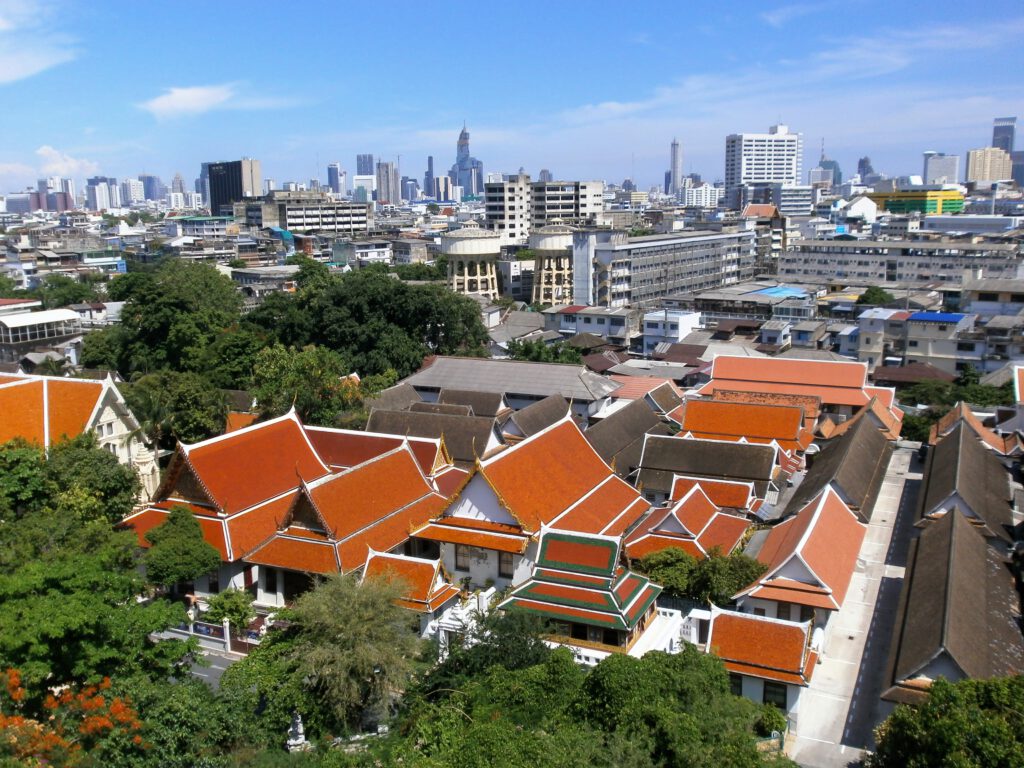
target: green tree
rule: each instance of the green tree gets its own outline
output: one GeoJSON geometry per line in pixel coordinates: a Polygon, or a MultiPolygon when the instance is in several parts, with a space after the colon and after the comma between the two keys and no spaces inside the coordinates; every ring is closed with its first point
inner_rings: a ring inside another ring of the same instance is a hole
{"type": "Polygon", "coordinates": [[[29,511],[39,509],[50,502],[56,490],[51,477],[46,471],[45,454],[39,446],[29,444],[23,440],[17,439],[0,446],[0,520],[5,521],[22,516],[29,511]]]}
{"type": "Polygon", "coordinates": [[[637,570],[663,586],[667,594],[676,597],[721,605],[729,604],[734,594],[757,579],[767,568],[759,561],[737,552],[726,556],[716,548],[711,550],[706,558],[696,559],[678,546],[669,548],[649,554],[635,563],[637,570]]]}
{"type": "Polygon", "coordinates": [[[965,768],[992,768],[1024,765],[1024,676],[985,680],[965,680],[955,683],[940,679],[933,683],[926,701],[918,707],[900,705],[876,730],[877,750],[865,760],[868,768],[922,768],[926,766],[961,766],[965,768]]]}
{"type": "Polygon", "coordinates": [[[332,575],[298,598],[292,609],[281,614],[288,622],[286,630],[273,629],[246,659],[232,666],[222,678],[221,687],[243,726],[256,739],[279,740],[295,710],[302,714],[308,732],[314,735],[340,732],[355,727],[366,716],[382,717],[390,707],[392,698],[409,684],[420,643],[411,627],[414,617],[394,602],[398,594],[397,586],[379,580],[361,583],[353,576],[332,575]],[[260,713],[254,721],[252,713],[258,709],[260,713]]]}
{"type": "Polygon", "coordinates": [[[856,303],[859,305],[866,305],[870,306],[883,307],[895,301],[895,297],[892,294],[877,286],[869,286],[858,298],[856,303]]]}
{"type": "Polygon", "coordinates": [[[99,301],[101,297],[92,283],[80,281],[72,277],[61,274],[50,274],[43,280],[38,290],[39,296],[43,303],[44,308],[49,309],[63,307],[77,303],[94,302],[99,301]]]}
{"type": "Polygon", "coordinates": [[[279,344],[261,350],[256,356],[253,372],[253,391],[262,415],[269,417],[281,415],[293,407],[303,422],[316,425],[332,425],[341,413],[359,401],[359,385],[346,377],[348,372],[341,356],[323,347],[309,346],[303,349],[287,349],[279,344]]]}
{"type": "Polygon", "coordinates": [[[228,408],[225,395],[200,374],[161,371],[156,373],[140,376],[130,383],[120,386],[123,396],[139,422],[142,432],[154,443],[165,449],[172,449],[178,441],[194,443],[224,432],[228,408]]]}
{"type": "Polygon", "coordinates": [[[582,355],[579,350],[563,342],[556,342],[552,344],[548,344],[542,341],[532,341],[512,340],[508,346],[509,357],[514,360],[523,360],[535,362],[545,362],[579,364],[582,360],[582,355]]]}
{"type": "Polygon", "coordinates": [[[220,622],[227,618],[236,637],[242,637],[246,629],[255,617],[255,612],[253,608],[253,598],[249,592],[231,588],[214,595],[208,602],[209,608],[204,615],[207,620],[214,622],[220,622]]]}
{"type": "Polygon", "coordinates": [[[129,514],[137,502],[141,486],[137,475],[131,468],[120,464],[115,456],[99,447],[94,433],[85,433],[72,440],[59,442],[52,447],[45,465],[47,475],[53,485],[67,491],[76,489],[91,496],[96,502],[103,518],[111,523],[116,523],[129,514]]]}
{"type": "Polygon", "coordinates": [[[205,540],[199,523],[187,507],[175,506],[170,511],[165,522],[147,532],[145,538],[151,545],[143,557],[148,580],[153,584],[172,586],[215,572],[220,566],[221,560],[219,552],[205,540]]]}
{"type": "Polygon", "coordinates": [[[427,212],[431,215],[435,215],[439,214],[441,210],[440,206],[436,203],[428,203],[426,208],[427,212]]]}
{"type": "MultiPolygon", "coordinates": [[[[114,533],[106,523],[76,524],[45,548],[33,547],[32,559],[21,559],[7,565],[0,575],[0,668],[17,667],[32,687],[99,682],[105,676],[124,679],[140,675],[166,680],[176,674],[177,665],[193,645],[177,641],[152,641],[149,636],[185,620],[182,606],[162,601],[141,603],[136,600],[144,585],[139,575],[134,534],[126,532],[114,533]]],[[[46,523],[45,513],[35,513],[16,525],[35,524],[39,514],[46,523]]]]}

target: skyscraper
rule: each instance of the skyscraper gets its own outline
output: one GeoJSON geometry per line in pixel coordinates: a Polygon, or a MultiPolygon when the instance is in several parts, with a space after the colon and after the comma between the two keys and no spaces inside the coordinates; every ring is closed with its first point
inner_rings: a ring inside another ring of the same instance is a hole
{"type": "Polygon", "coordinates": [[[682,176],[682,154],[678,141],[674,138],[670,146],[669,189],[666,191],[670,194],[677,194],[680,188],[682,176]]]}
{"type": "Polygon", "coordinates": [[[185,190],[184,180],[180,172],[173,177],[171,187],[171,192],[184,194],[185,190]]]}
{"type": "Polygon", "coordinates": [[[228,206],[245,198],[260,196],[263,187],[260,161],[248,158],[234,161],[208,163],[209,185],[210,194],[209,201],[211,215],[220,215],[222,206],[228,206]]]}
{"type": "Polygon", "coordinates": [[[734,208],[739,206],[740,188],[745,185],[800,184],[802,175],[803,134],[789,132],[788,126],[780,124],[771,126],[767,134],[733,134],[726,137],[725,170],[725,185],[727,204],[734,208]]]}
{"type": "Polygon", "coordinates": [[[544,168],[540,170],[538,177],[538,181],[547,183],[554,180],[552,172],[548,168],[544,168]]]}
{"type": "Polygon", "coordinates": [[[1003,149],[992,147],[986,147],[968,151],[966,179],[969,182],[980,182],[985,183],[1003,180],[1009,180],[1012,176],[1012,162],[1010,153],[1003,149]]]}
{"type": "Polygon", "coordinates": [[[374,164],[374,158],[372,154],[358,154],[356,157],[356,174],[360,176],[373,175],[375,171],[374,164]]]}
{"type": "Polygon", "coordinates": [[[377,202],[395,205],[401,204],[401,197],[400,180],[397,174],[395,163],[391,162],[377,162],[376,170],[377,202]]]}
{"type": "Polygon", "coordinates": [[[482,193],[484,188],[484,176],[482,162],[470,156],[469,142],[470,136],[465,124],[457,140],[457,154],[455,163],[450,170],[449,175],[455,185],[463,188],[464,194],[474,196],[482,193]]]}
{"type": "Polygon", "coordinates": [[[956,155],[949,155],[933,151],[926,151],[924,154],[923,177],[924,184],[956,184],[959,180],[959,167],[960,157],[956,155]]]}
{"type": "Polygon", "coordinates": [[[138,179],[144,184],[145,199],[153,201],[162,201],[166,195],[166,187],[158,176],[145,174],[139,174],[138,179]]]}
{"type": "Polygon", "coordinates": [[[1014,150],[1016,117],[995,118],[993,125],[992,143],[991,146],[1002,150],[1011,154],[1014,150]]]}
{"type": "Polygon", "coordinates": [[[344,194],[344,189],[341,180],[343,172],[339,163],[330,163],[327,167],[327,184],[331,192],[335,194],[344,194]]]}
{"type": "Polygon", "coordinates": [[[423,187],[424,193],[428,196],[432,196],[434,192],[434,181],[435,177],[434,170],[434,160],[433,156],[428,156],[427,161],[427,169],[424,176],[424,183],[423,187]]]}
{"type": "Polygon", "coordinates": [[[870,157],[866,156],[859,159],[857,169],[857,173],[861,178],[862,182],[866,176],[875,174],[873,169],[870,157]]]}

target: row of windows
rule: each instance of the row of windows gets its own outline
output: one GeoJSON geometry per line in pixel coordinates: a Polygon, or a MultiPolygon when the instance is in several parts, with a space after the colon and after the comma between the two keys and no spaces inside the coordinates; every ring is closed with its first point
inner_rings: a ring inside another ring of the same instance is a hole
{"type": "MultiPolygon", "coordinates": [[[[467,545],[459,544],[455,544],[455,570],[462,572],[470,572],[470,557],[472,548],[467,545]]],[[[512,578],[514,573],[514,562],[512,553],[504,552],[498,552],[498,558],[499,564],[498,573],[499,577],[504,578],[512,578]]]]}

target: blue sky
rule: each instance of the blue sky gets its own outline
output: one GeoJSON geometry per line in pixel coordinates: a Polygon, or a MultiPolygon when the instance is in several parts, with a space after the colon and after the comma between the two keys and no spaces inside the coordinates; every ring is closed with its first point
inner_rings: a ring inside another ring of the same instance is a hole
{"type": "Polygon", "coordinates": [[[458,130],[467,121],[474,151],[488,172],[551,169],[557,177],[619,181],[634,174],[642,188],[661,182],[673,135],[682,143],[685,169],[715,180],[723,174],[724,137],[731,132],[758,132],[781,120],[805,135],[806,168],[815,164],[821,139],[848,176],[865,153],[883,173],[920,173],[921,152],[928,149],[960,154],[989,142],[993,117],[1020,114],[1024,135],[1024,5],[1019,1],[916,3],[866,0],[697,4],[677,2],[402,2],[160,2],[0,0],[0,193],[15,190],[43,175],[134,177],[143,170],[169,179],[178,170],[190,184],[202,161],[259,157],[265,179],[306,181],[334,160],[353,173],[356,152],[400,160],[403,174],[422,177],[428,153],[439,170],[453,163],[458,130]]]}

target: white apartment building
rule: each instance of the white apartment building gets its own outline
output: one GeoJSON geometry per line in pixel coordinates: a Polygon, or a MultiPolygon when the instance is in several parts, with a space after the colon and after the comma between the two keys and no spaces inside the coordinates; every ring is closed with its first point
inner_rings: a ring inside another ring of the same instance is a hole
{"type": "Polygon", "coordinates": [[[696,186],[689,186],[681,190],[682,194],[682,199],[684,206],[712,209],[716,208],[723,192],[722,188],[706,183],[696,186]]]}
{"type": "Polygon", "coordinates": [[[522,174],[509,177],[506,181],[485,183],[485,209],[488,226],[502,234],[502,244],[524,244],[532,229],[539,228],[556,221],[566,224],[594,224],[604,209],[604,183],[599,181],[569,181],[531,182],[529,175],[522,174]]]}
{"type": "Polygon", "coordinates": [[[754,230],[724,231],[695,230],[640,237],[629,237],[624,231],[577,231],[573,241],[573,300],[575,304],[617,307],[649,305],[670,295],[711,289],[753,278],[756,258],[754,230]]]}
{"type": "Polygon", "coordinates": [[[1009,153],[1001,149],[993,147],[987,147],[968,151],[966,181],[971,182],[991,182],[999,180],[1007,180],[1012,178],[1012,159],[1009,153]]]}
{"type": "Polygon", "coordinates": [[[913,241],[909,240],[811,240],[797,240],[779,258],[778,278],[786,281],[819,283],[835,281],[880,281],[917,283],[941,281],[960,285],[964,270],[981,270],[984,277],[1015,278],[1022,256],[1015,245],[999,243],[972,243],[948,240],[913,241]]]}
{"type": "Polygon", "coordinates": [[[364,232],[371,228],[373,222],[372,203],[366,202],[335,200],[330,193],[314,192],[295,192],[275,191],[270,193],[263,199],[235,204],[235,219],[244,219],[247,225],[259,228],[278,227],[297,233],[322,232],[364,232]]]}
{"type": "Polygon", "coordinates": [[[144,186],[143,182],[137,179],[125,179],[121,184],[121,193],[122,203],[126,205],[130,205],[143,202],[145,198],[144,186]]]}
{"type": "Polygon", "coordinates": [[[507,181],[491,182],[485,183],[485,213],[488,226],[502,236],[502,244],[525,244],[530,231],[532,198],[529,175],[521,174],[509,177],[507,181]]]}
{"type": "Polygon", "coordinates": [[[960,157],[956,155],[950,155],[933,151],[926,151],[924,155],[923,180],[925,185],[938,184],[955,184],[959,182],[959,169],[960,157]]]}
{"type": "Polygon", "coordinates": [[[803,135],[798,133],[791,133],[786,125],[779,124],[770,127],[769,132],[765,134],[746,133],[729,135],[726,139],[725,180],[726,194],[730,207],[739,206],[738,190],[744,184],[771,183],[798,185],[802,179],[803,135]]]}
{"type": "Polygon", "coordinates": [[[697,312],[666,309],[647,313],[643,316],[643,335],[644,345],[643,350],[645,355],[651,355],[660,343],[679,343],[688,335],[699,328],[701,324],[701,314],[697,312]]]}

